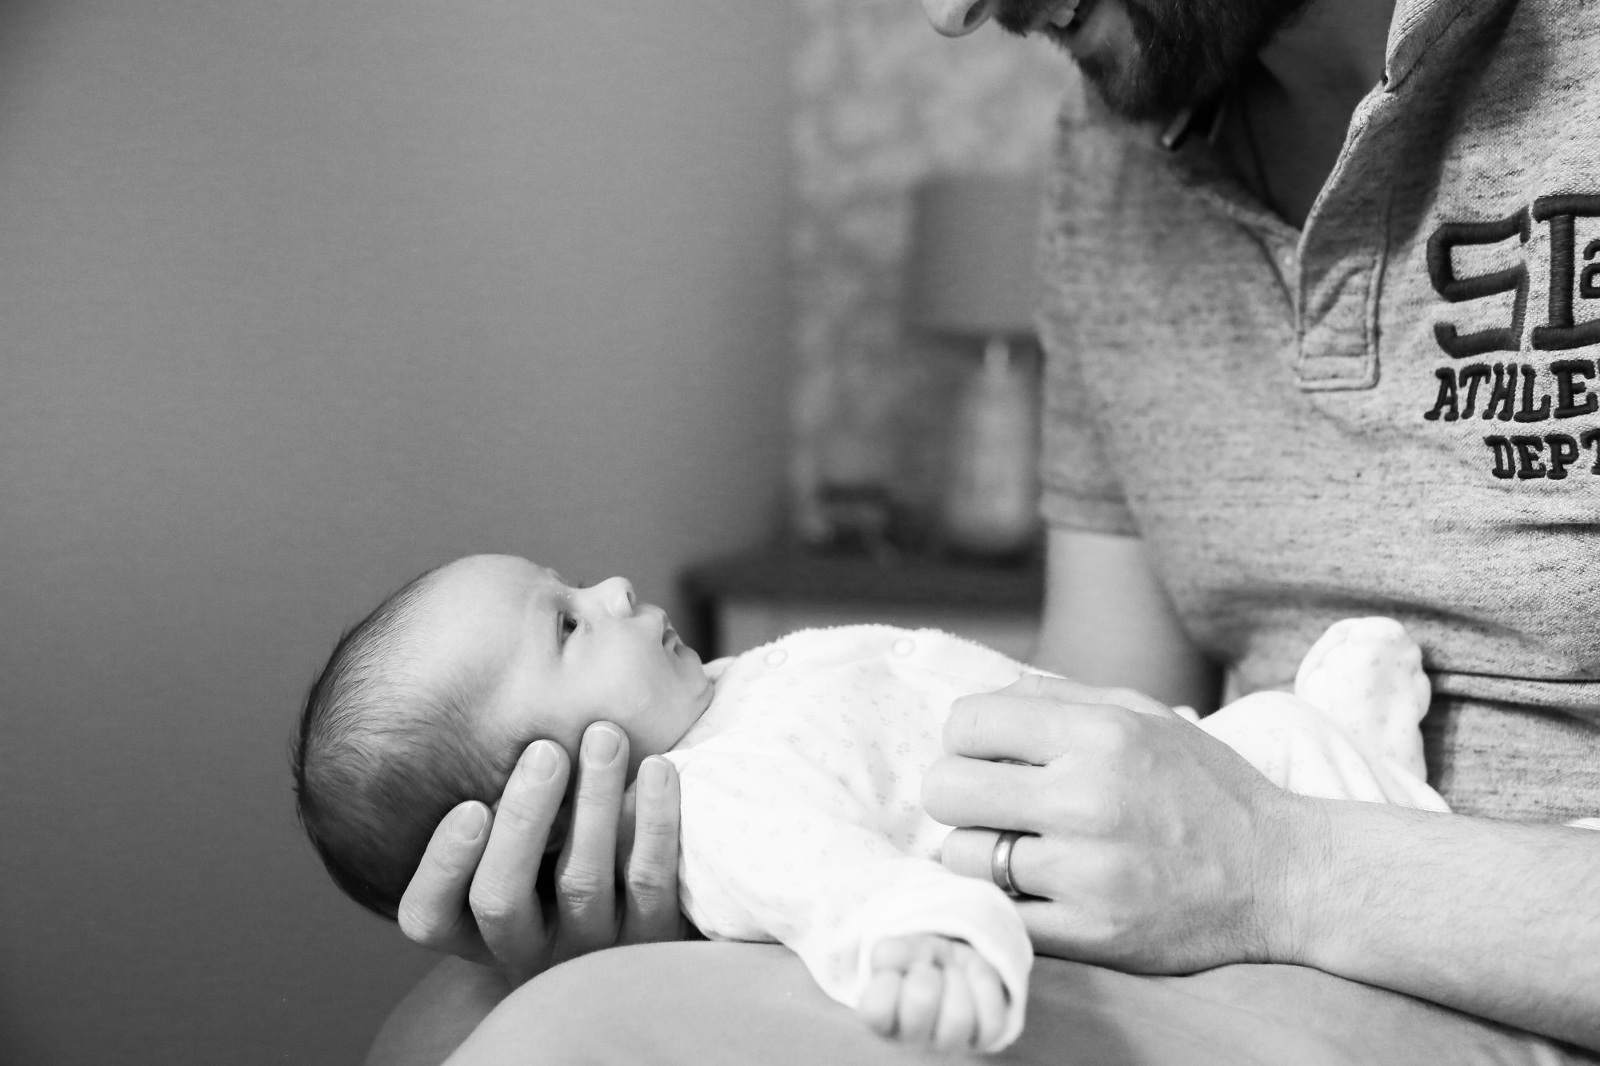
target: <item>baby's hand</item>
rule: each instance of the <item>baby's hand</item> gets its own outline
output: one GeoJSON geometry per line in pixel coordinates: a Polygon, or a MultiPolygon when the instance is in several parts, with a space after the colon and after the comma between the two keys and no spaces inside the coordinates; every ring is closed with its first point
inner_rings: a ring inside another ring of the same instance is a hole
{"type": "Polygon", "coordinates": [[[991,1049],[1004,1031],[1008,1000],[999,973],[967,943],[930,933],[887,938],[876,945],[871,959],[873,974],[857,1010],[874,1029],[883,1035],[947,1050],[991,1049]]]}

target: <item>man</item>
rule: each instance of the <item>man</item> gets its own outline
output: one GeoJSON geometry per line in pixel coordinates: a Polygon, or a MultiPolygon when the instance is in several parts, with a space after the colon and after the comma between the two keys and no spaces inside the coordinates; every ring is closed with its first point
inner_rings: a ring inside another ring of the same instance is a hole
{"type": "MultiPolygon", "coordinates": [[[[966,33],[991,18],[1010,32],[1046,34],[1073,54],[1105,103],[1064,128],[1044,259],[1051,283],[1041,321],[1050,359],[1045,472],[1050,564],[1040,662],[1080,681],[1032,684],[962,702],[923,795],[930,813],[948,824],[1024,831],[1001,849],[994,829],[956,829],[943,858],[956,871],[987,878],[1003,860],[1041,958],[1019,1058],[1042,1063],[1558,1061],[1600,1048],[1600,836],[1559,824],[1600,813],[1600,578],[1592,564],[1600,499],[1600,423],[1589,299],[1600,298],[1600,198],[1590,186],[1597,116],[1587,88],[1600,53],[1600,19],[1570,0],[924,0],[936,29],[966,33]],[[1210,663],[1222,663],[1236,692],[1281,685],[1313,636],[1337,616],[1394,614],[1424,644],[1437,695],[1426,725],[1430,771],[1459,816],[1308,800],[1264,789],[1241,763],[1171,717],[1167,704],[1217,705],[1210,663]]],[[[520,977],[589,947],[671,934],[672,782],[642,800],[624,903],[608,894],[620,780],[586,755],[578,802],[590,819],[556,867],[558,919],[551,934],[525,903],[566,773],[513,785],[493,825],[452,846],[448,820],[409,898],[407,933],[425,943],[502,962],[503,979],[451,962],[396,1012],[371,1061],[408,1061],[390,1051],[410,1033],[445,1034],[449,1046],[520,977]]],[[[591,1060],[921,1062],[810,998],[798,963],[765,946],[669,944],[585,957],[510,995],[460,1051],[469,1064],[586,1052],[591,1060]]]]}

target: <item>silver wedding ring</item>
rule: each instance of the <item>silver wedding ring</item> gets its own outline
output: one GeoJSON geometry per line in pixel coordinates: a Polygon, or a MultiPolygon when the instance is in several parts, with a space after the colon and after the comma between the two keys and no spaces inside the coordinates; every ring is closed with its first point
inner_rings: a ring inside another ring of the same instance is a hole
{"type": "Polygon", "coordinates": [[[1012,878],[1011,859],[1015,843],[1024,833],[1012,830],[1000,831],[992,851],[990,869],[992,881],[1009,896],[1018,897],[1022,895],[1012,878]]]}

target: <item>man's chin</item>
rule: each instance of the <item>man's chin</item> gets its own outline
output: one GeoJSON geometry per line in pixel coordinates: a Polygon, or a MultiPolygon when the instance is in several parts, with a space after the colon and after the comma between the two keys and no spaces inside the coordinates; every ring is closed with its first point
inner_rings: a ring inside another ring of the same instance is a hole
{"type": "Polygon", "coordinates": [[[1146,52],[1137,35],[1129,8],[1120,0],[1094,0],[1086,21],[1065,32],[1057,31],[1054,35],[1059,45],[1073,58],[1084,77],[1112,109],[1126,117],[1137,120],[1150,117],[1157,105],[1150,97],[1146,52]]]}
{"type": "Polygon", "coordinates": [[[1260,50],[1293,15],[1304,8],[1307,0],[1101,0],[1095,1],[1089,23],[1057,41],[1073,56],[1087,80],[1112,110],[1134,121],[1166,118],[1185,106],[1213,100],[1254,61],[1260,50]]]}
{"type": "Polygon", "coordinates": [[[1139,69],[1136,63],[1090,54],[1077,59],[1078,67],[1084,78],[1111,110],[1127,120],[1138,122],[1165,119],[1195,100],[1193,82],[1181,85],[1150,76],[1149,72],[1139,69]]]}
{"type": "Polygon", "coordinates": [[[1057,44],[1072,57],[1085,79],[1112,110],[1130,120],[1139,121],[1162,118],[1191,102],[1199,73],[1183,61],[1189,56],[1153,52],[1150,46],[1153,36],[1150,16],[1141,9],[1113,0],[1096,0],[1091,23],[1078,29],[1072,36],[1054,34],[1057,44]]]}
{"type": "Polygon", "coordinates": [[[1113,63],[1096,56],[1086,56],[1077,60],[1078,67],[1084,79],[1111,110],[1124,118],[1134,121],[1144,121],[1153,117],[1157,108],[1138,84],[1113,63]]]}

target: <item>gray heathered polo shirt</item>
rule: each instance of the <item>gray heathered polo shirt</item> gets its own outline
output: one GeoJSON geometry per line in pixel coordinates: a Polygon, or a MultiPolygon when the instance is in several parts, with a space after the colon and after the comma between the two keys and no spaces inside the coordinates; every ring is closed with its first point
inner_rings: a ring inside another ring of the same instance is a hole
{"type": "Polygon", "coordinates": [[[1383,82],[1357,108],[1343,153],[1302,233],[1266,212],[1236,183],[1200,136],[1174,154],[1161,150],[1151,129],[1123,125],[1098,108],[1065,118],[1043,257],[1050,281],[1041,323],[1048,353],[1044,513],[1054,525],[1142,535],[1193,637],[1234,668],[1238,691],[1288,685],[1303,653],[1326,626],[1342,617],[1379,613],[1399,618],[1422,644],[1437,695],[1425,729],[1434,781],[1459,810],[1530,819],[1600,814],[1600,246],[1600,5],[1573,0],[1399,0],[1383,82]]]}

